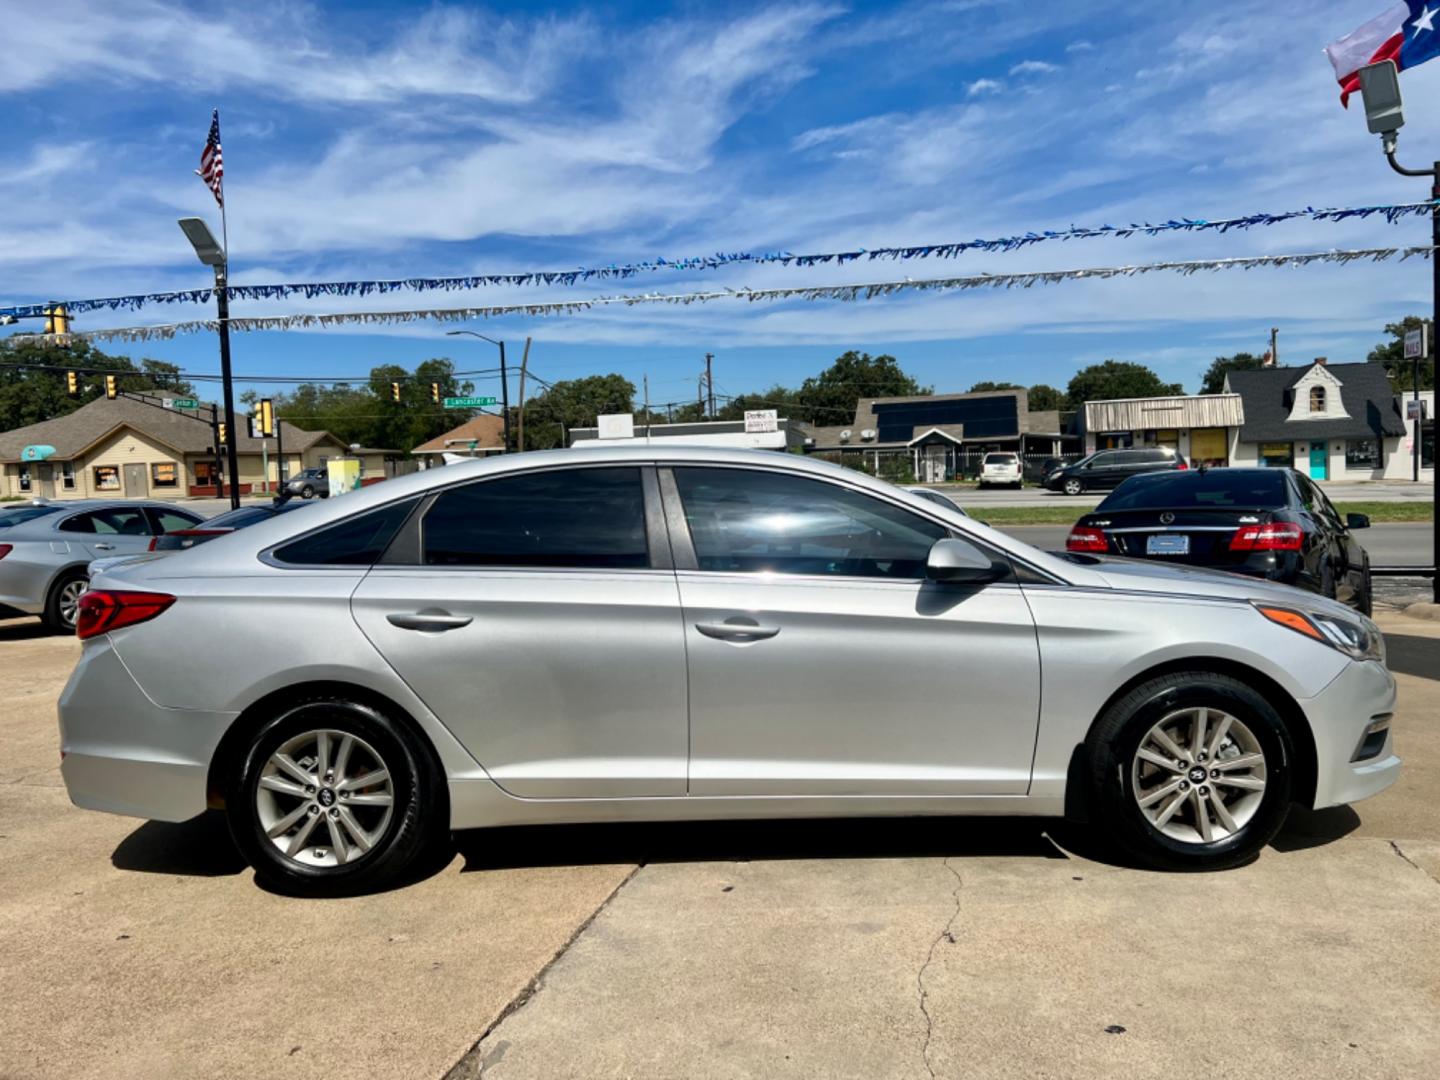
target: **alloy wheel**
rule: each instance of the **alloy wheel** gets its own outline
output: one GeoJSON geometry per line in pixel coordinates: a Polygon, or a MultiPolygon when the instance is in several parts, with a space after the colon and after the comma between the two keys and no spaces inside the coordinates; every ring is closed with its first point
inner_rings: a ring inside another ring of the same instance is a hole
{"type": "Polygon", "coordinates": [[[1149,823],[1165,836],[1184,843],[1207,844],[1225,839],[1240,831],[1255,815],[1263,802],[1267,772],[1265,755],[1254,733],[1239,718],[1217,709],[1193,707],[1174,711],[1155,723],[1139,744],[1132,763],[1132,786],[1137,804],[1149,823]]]}
{"type": "Polygon", "coordinates": [[[79,599],[89,588],[88,579],[78,578],[67,582],[60,590],[58,601],[58,608],[62,619],[67,626],[73,628],[77,624],[79,599]]]}
{"type": "Polygon", "coordinates": [[[332,867],[352,864],[368,856],[384,836],[392,818],[395,790],[388,766],[371,744],[350,733],[330,729],[312,730],[287,740],[271,754],[261,772],[255,794],[256,813],[261,829],[283,856],[310,867],[332,867]]]}

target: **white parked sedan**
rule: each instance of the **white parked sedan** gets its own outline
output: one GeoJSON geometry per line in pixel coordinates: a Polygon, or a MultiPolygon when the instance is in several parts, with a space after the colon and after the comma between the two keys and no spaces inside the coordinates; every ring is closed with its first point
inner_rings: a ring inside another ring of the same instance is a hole
{"type": "Polygon", "coordinates": [[[1334,602],[1262,581],[1158,564],[1044,553],[936,504],[854,471],[780,454],[707,448],[621,447],[480,459],[391,481],[157,560],[107,568],[80,602],[81,659],[60,700],[64,781],[78,806],[174,821],[223,804],[238,845],[266,881],[295,891],[344,892],[386,885],[445,830],[525,823],[865,815],[1066,815],[1089,820],[1142,860],[1166,868],[1228,868],[1250,857],[1278,831],[1292,801],[1316,808],[1359,800],[1393,783],[1400,767],[1388,732],[1396,695],[1375,624],[1334,602]]]}

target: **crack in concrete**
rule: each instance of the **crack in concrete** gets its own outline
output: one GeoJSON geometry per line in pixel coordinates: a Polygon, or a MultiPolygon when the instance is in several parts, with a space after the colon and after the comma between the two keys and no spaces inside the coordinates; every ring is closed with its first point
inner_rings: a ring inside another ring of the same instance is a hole
{"type": "Polygon", "coordinates": [[[1390,839],[1389,843],[1395,854],[1408,864],[1429,878],[1438,885],[1440,885],[1440,879],[1437,879],[1424,868],[1412,860],[1401,848],[1398,842],[1390,839]]]}
{"type": "Polygon", "coordinates": [[[491,1054],[481,1054],[482,1047],[488,1038],[511,1016],[526,1006],[542,988],[547,974],[563,957],[580,937],[597,919],[626,885],[645,867],[646,863],[639,863],[619,882],[594,910],[570,935],[519,992],[504,1007],[461,1058],[445,1074],[442,1080],[480,1080],[490,1065],[499,1063],[511,1045],[503,1039],[491,1054]]]}
{"type": "Polygon", "coordinates": [[[937,1076],[929,1060],[930,1048],[933,1036],[933,1019],[928,1007],[928,994],[924,985],[924,977],[934,958],[936,950],[943,939],[954,943],[953,927],[961,912],[961,892],[963,888],[963,880],[948,858],[942,859],[942,865],[954,876],[956,884],[952,894],[954,901],[954,909],[945,925],[931,944],[924,963],[917,973],[916,982],[920,1010],[925,1020],[926,1026],[924,1043],[922,1047],[922,1061],[931,1080],[937,1076]]]}

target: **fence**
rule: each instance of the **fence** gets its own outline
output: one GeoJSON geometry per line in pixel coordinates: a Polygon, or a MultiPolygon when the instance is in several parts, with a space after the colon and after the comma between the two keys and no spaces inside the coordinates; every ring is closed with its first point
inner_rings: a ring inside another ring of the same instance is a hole
{"type": "MultiPolygon", "coordinates": [[[[932,447],[914,451],[907,449],[864,449],[820,452],[812,456],[899,484],[969,482],[978,480],[984,458],[989,451],[977,450],[959,450],[949,447],[932,447]]],[[[1025,482],[1035,484],[1041,483],[1049,469],[1080,460],[1082,453],[1056,454],[1027,454],[1022,455],[1025,482]]]]}

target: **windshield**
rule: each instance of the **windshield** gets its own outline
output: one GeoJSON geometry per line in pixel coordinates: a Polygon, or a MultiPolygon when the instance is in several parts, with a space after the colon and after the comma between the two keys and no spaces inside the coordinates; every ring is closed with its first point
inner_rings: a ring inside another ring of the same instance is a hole
{"type": "Polygon", "coordinates": [[[1284,475],[1280,470],[1254,471],[1209,470],[1192,472],[1166,472],[1132,478],[1123,484],[1099,505],[1096,512],[1141,509],[1225,508],[1229,507],[1272,508],[1285,505],[1284,475]]]}
{"type": "Polygon", "coordinates": [[[54,505],[46,505],[36,506],[32,505],[0,512],[0,529],[12,527],[34,519],[58,512],[62,507],[54,505]]]}

